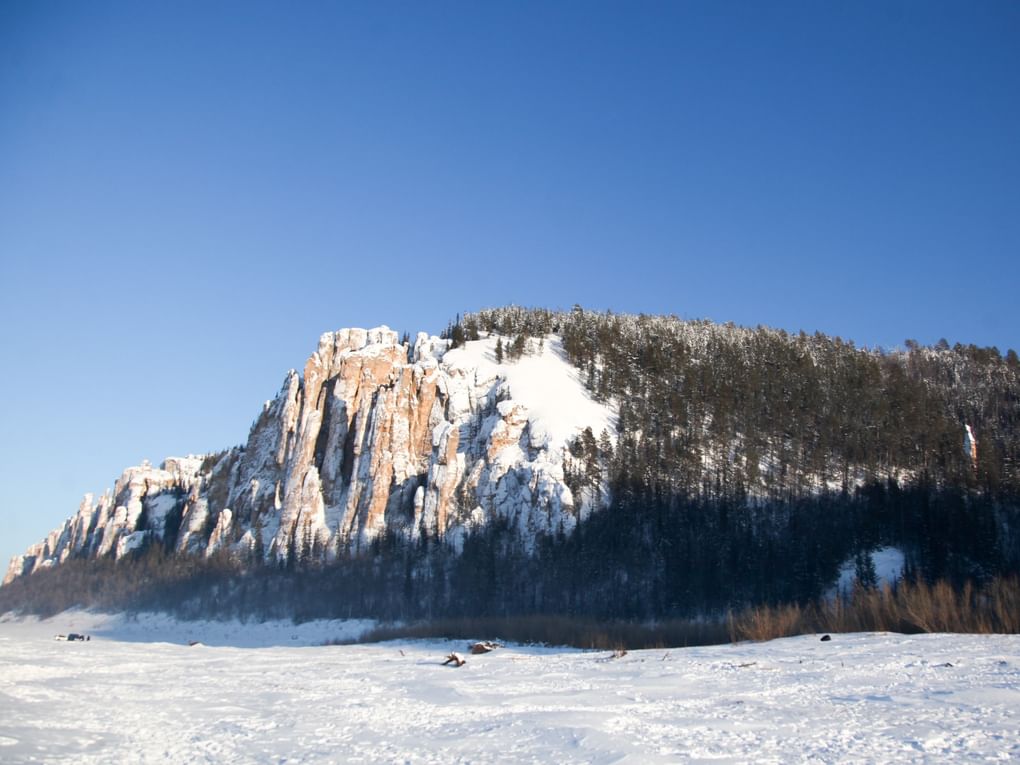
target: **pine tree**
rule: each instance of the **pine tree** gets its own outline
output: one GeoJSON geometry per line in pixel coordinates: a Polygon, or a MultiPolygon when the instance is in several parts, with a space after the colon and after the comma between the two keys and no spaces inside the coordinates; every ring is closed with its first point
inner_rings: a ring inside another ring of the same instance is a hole
{"type": "Polygon", "coordinates": [[[518,334],[514,340],[510,350],[510,356],[511,360],[519,360],[524,355],[526,347],[526,339],[524,334],[518,334]]]}
{"type": "Polygon", "coordinates": [[[877,573],[873,558],[869,551],[859,551],[855,557],[855,580],[858,586],[867,589],[873,589],[877,587],[878,583],[877,573]]]}
{"type": "Polygon", "coordinates": [[[456,348],[465,344],[465,334],[463,326],[458,315],[456,323],[451,328],[449,334],[451,341],[451,348],[456,348]]]}

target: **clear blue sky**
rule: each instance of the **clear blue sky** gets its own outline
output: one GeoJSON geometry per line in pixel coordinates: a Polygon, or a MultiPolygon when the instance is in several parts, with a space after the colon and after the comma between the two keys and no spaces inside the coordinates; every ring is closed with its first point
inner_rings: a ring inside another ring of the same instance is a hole
{"type": "Polygon", "coordinates": [[[322,331],[351,325],[438,332],[455,312],[506,303],[658,313],[832,333],[868,345],[896,346],[906,338],[1020,347],[1020,3],[1010,0],[971,2],[650,2],[624,3],[63,2],[12,0],[0,4],[0,342],[4,409],[0,455],[0,555],[6,561],[73,513],[84,491],[102,491],[128,464],[241,443],[263,400],[274,395],[288,368],[301,366],[322,331]]]}

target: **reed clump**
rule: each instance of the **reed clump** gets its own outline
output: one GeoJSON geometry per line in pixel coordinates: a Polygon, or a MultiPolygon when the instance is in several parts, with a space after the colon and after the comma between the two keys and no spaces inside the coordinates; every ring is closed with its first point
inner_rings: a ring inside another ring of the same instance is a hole
{"type": "Polygon", "coordinates": [[[894,586],[887,584],[877,588],[856,587],[847,595],[816,602],[804,607],[793,605],[764,606],[748,609],[732,615],[728,620],[731,640],[764,640],[800,634],[835,632],[888,631],[910,634],[917,633],[951,632],[983,634],[1020,632],[1020,580],[1016,577],[995,578],[981,587],[969,582],[957,588],[943,580],[932,583],[921,581],[903,581],[894,586]]]}

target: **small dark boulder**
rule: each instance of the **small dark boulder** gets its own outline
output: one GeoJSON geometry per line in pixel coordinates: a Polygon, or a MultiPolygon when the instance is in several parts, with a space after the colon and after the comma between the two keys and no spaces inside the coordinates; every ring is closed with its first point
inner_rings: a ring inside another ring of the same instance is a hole
{"type": "Polygon", "coordinates": [[[820,640],[823,642],[830,641],[832,639],[830,635],[826,634],[827,635],[822,636],[820,640]]]}

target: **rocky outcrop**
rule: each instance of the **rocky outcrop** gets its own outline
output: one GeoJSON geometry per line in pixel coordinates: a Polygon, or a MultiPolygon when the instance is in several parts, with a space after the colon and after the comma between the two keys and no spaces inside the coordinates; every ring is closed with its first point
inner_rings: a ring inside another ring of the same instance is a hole
{"type": "Polygon", "coordinates": [[[415,541],[426,536],[459,549],[470,531],[501,516],[516,530],[525,549],[531,549],[540,534],[570,532],[589,507],[579,507],[564,480],[565,446],[534,427],[527,407],[515,399],[501,364],[471,361],[491,356],[496,339],[480,340],[476,352],[448,362],[447,341],[421,333],[412,347],[399,342],[395,333],[384,326],[373,330],[347,329],[324,334],[301,374],[289,372],[276,399],[266,402],[244,445],[216,455],[169,458],[158,468],[146,464],[126,470],[111,493],[85,497],[76,515],[23,555],[14,557],[4,581],[77,557],[120,556],[157,541],[180,554],[209,555],[222,548],[258,561],[313,557],[326,560],[359,552],[384,531],[415,541]]]}

